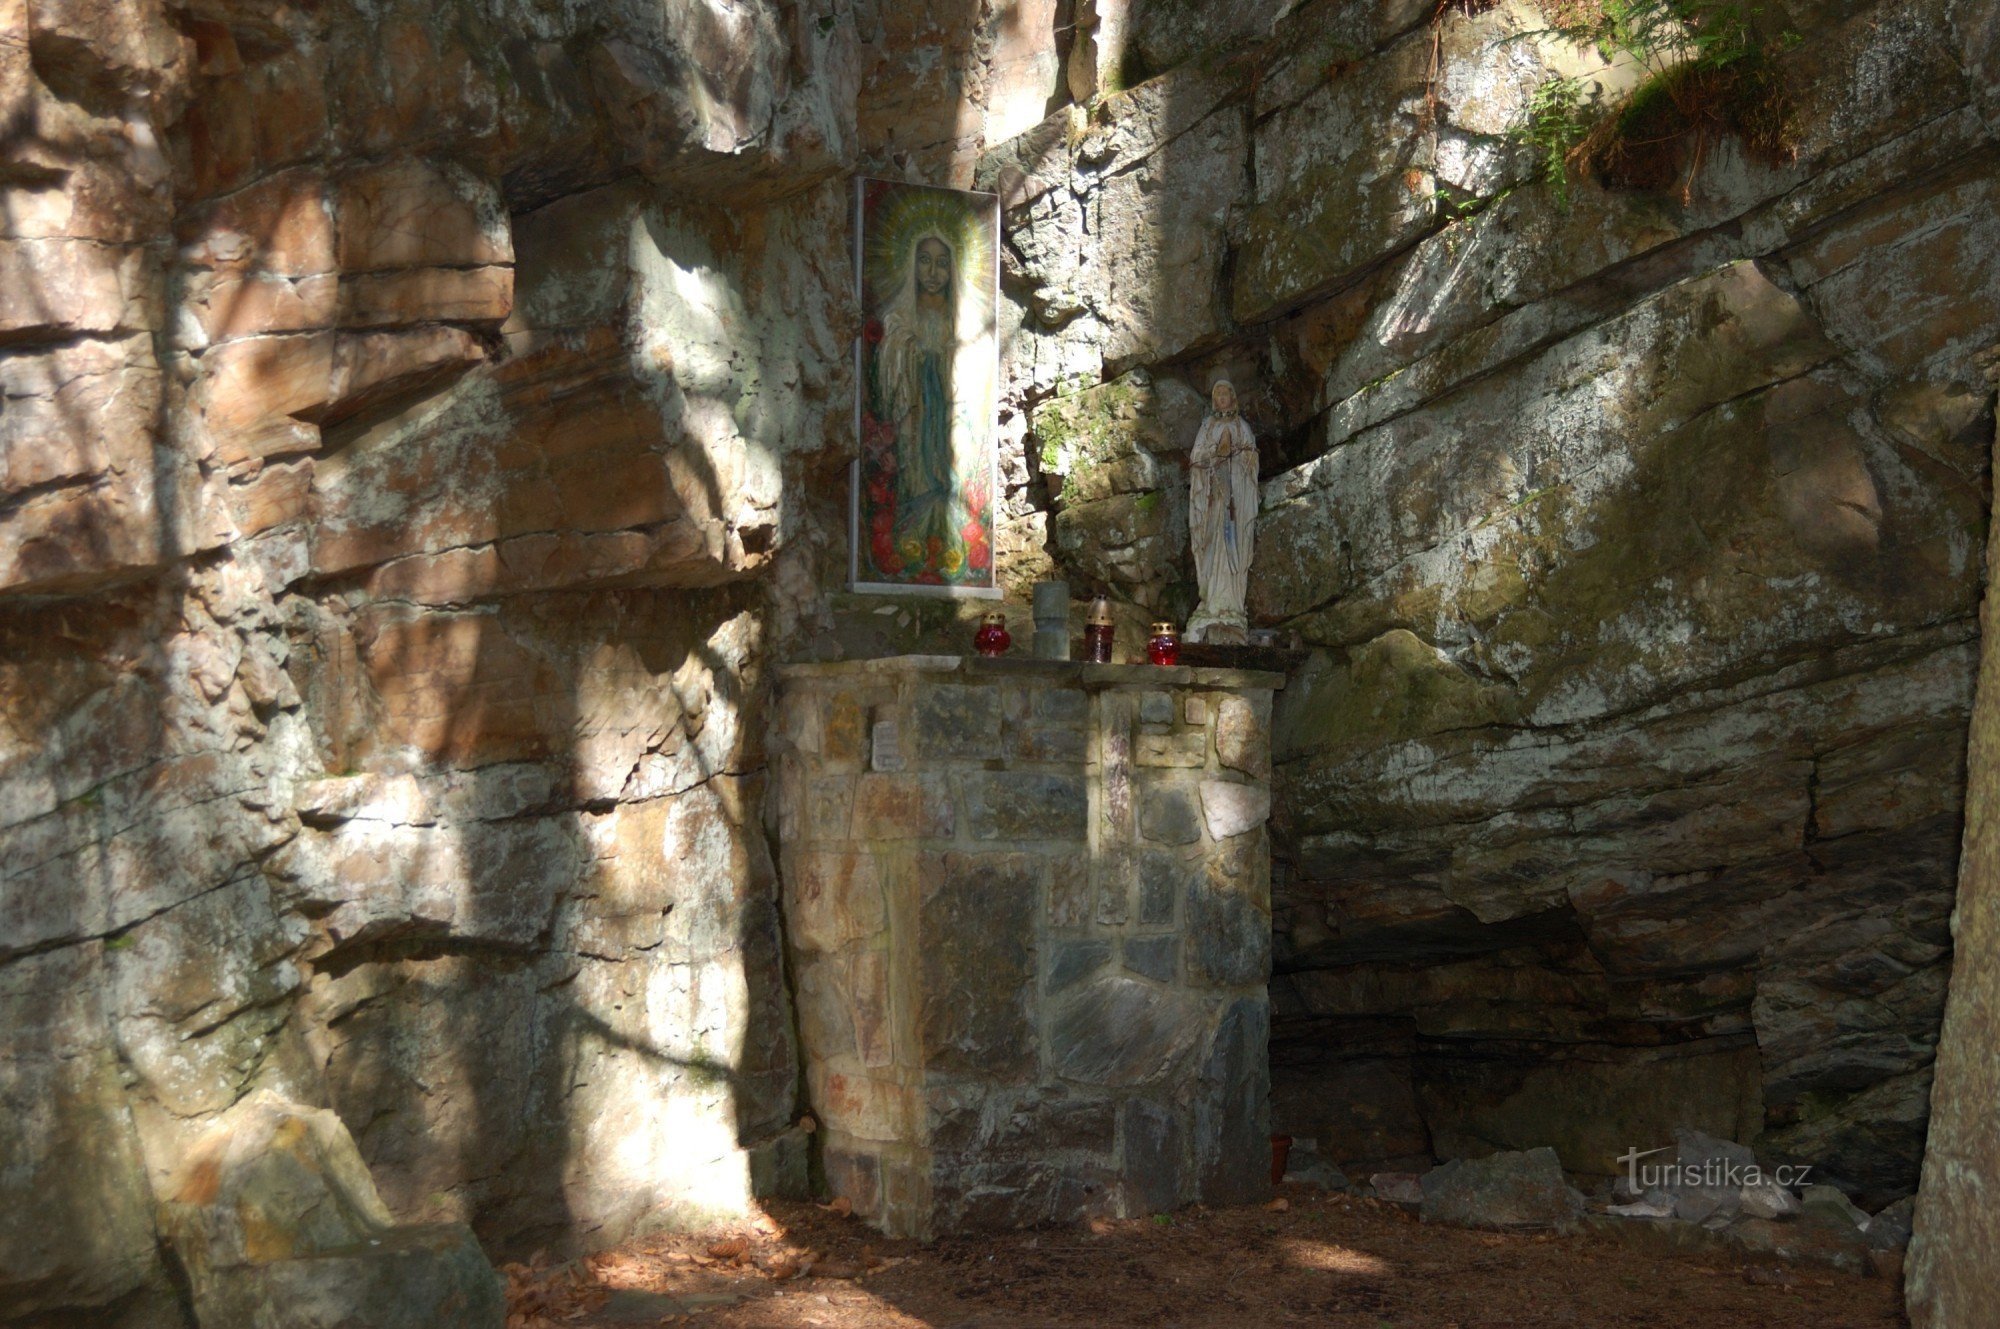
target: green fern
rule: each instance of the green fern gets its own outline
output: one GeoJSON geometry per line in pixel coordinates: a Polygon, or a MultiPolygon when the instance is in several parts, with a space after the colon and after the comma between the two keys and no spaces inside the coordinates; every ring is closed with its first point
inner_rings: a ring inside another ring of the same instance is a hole
{"type": "Polygon", "coordinates": [[[1573,167],[1587,161],[1602,162],[1636,140],[1660,141],[1655,129],[1666,122],[1694,135],[1693,164],[1681,186],[1684,198],[1708,144],[1721,132],[1741,131],[1764,156],[1782,158],[1788,153],[1791,108],[1782,88],[1768,74],[1768,56],[1799,41],[1791,32],[1766,41],[1758,36],[1757,9],[1726,0],[1582,0],[1546,29],[1518,34],[1517,39],[1554,36],[1576,45],[1595,47],[1613,70],[1632,69],[1636,79],[1630,91],[1606,104],[1575,78],[1557,76],[1544,81],[1534,92],[1512,137],[1534,148],[1558,206],[1567,211],[1573,167]]]}
{"type": "Polygon", "coordinates": [[[1580,79],[1558,76],[1544,81],[1533,91],[1515,138],[1533,148],[1558,209],[1567,213],[1570,202],[1570,162],[1573,154],[1589,134],[1595,118],[1594,100],[1580,79]]]}

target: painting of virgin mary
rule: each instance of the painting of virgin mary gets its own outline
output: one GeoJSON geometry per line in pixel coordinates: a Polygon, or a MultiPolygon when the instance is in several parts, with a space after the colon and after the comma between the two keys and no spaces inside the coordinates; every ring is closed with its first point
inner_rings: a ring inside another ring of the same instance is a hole
{"type": "Polygon", "coordinates": [[[858,350],[857,423],[861,446],[854,473],[851,581],[856,590],[998,596],[993,558],[992,498],[997,471],[993,431],[997,374],[995,325],[997,200],[991,195],[865,180],[858,182],[858,279],[863,328],[858,350]]]}

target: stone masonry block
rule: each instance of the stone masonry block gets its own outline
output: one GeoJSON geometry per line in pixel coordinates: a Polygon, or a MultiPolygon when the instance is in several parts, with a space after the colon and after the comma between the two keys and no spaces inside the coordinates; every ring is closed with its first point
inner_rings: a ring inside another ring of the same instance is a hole
{"type": "Polygon", "coordinates": [[[1177,853],[1155,849],[1141,851],[1137,861],[1139,896],[1139,920],[1142,925],[1165,925],[1174,922],[1177,902],[1187,889],[1187,883],[1199,873],[1177,853]]]}
{"type": "Polygon", "coordinates": [[[1126,842],[1132,837],[1133,793],[1133,730],[1136,705],[1130,694],[1114,693],[1104,694],[1099,706],[1100,808],[1100,830],[1110,842],[1126,842]]]}
{"type": "Polygon", "coordinates": [[[1218,842],[1243,834],[1264,824],[1270,814],[1271,794],[1267,786],[1210,780],[1201,784],[1201,800],[1210,835],[1218,842]]]}
{"type": "Polygon", "coordinates": [[[871,1069],[891,1067],[895,1058],[894,1035],[891,1023],[890,969],[888,956],[883,951],[867,950],[853,954],[850,963],[849,989],[855,1048],[863,1064],[871,1069]]]}
{"type": "Polygon", "coordinates": [[[924,838],[949,838],[954,832],[955,814],[946,779],[940,775],[867,773],[854,780],[853,837],[862,841],[924,838]]]}
{"type": "Polygon", "coordinates": [[[1089,922],[1091,894],[1091,873],[1088,859],[1078,856],[1050,858],[1046,864],[1047,918],[1050,926],[1059,929],[1081,928],[1089,922]]]}
{"type": "Polygon", "coordinates": [[[874,857],[864,848],[846,848],[800,851],[792,863],[787,901],[787,921],[794,944],[805,950],[829,950],[879,933],[886,924],[880,878],[874,857]]]}
{"type": "Polygon", "coordinates": [[[1192,995],[1113,973],[1075,989],[1056,1003],[1049,1030],[1050,1052],[1056,1072],[1067,1080],[1086,1085],[1123,1088],[1170,1081],[1184,1066],[1199,1034],[1201,1004],[1192,995]]]}
{"type": "Polygon", "coordinates": [[[1088,735],[1082,728],[1041,724],[1030,724],[1017,729],[1014,736],[1013,753],[1019,760],[1038,763],[1056,763],[1080,766],[1084,761],[1088,746],[1088,735]]]}
{"type": "Polygon", "coordinates": [[[815,840],[843,840],[847,838],[851,824],[854,791],[852,782],[844,777],[826,777],[814,781],[807,794],[806,825],[808,835],[815,840]]]}
{"type": "Polygon", "coordinates": [[[911,1092],[896,1079],[823,1066],[812,1069],[814,1101],[830,1126],[856,1139],[887,1143],[912,1139],[917,1120],[911,1092]]]}
{"type": "Polygon", "coordinates": [[[1208,1203],[1240,1204],[1261,1201],[1269,1195],[1268,1082],[1269,1005],[1261,994],[1232,1002],[1223,1012],[1200,1069],[1195,1117],[1198,1160],[1202,1196],[1208,1203]]]}
{"type": "Polygon", "coordinates": [[[822,757],[829,765],[849,769],[859,769],[867,757],[868,732],[867,715],[859,702],[852,694],[837,694],[827,700],[822,720],[821,737],[822,757]]]}
{"type": "Polygon", "coordinates": [[[1140,830],[1145,839],[1173,845],[1192,844],[1201,837],[1201,822],[1195,789],[1185,781],[1152,780],[1142,787],[1140,812],[1140,830]]]}
{"type": "Polygon", "coordinates": [[[1088,695],[1078,690],[1045,688],[1035,692],[1034,713],[1039,720],[1051,723],[1081,725],[1089,720],[1090,704],[1088,695]]]}
{"type": "Polygon", "coordinates": [[[1240,892],[1214,889],[1205,876],[1200,874],[1189,884],[1184,928],[1189,940],[1188,970],[1190,982],[1218,987],[1241,987],[1264,982],[1268,979],[1272,940],[1270,916],[1252,898],[1240,892]]]}
{"type": "Polygon", "coordinates": [[[975,772],[960,776],[960,787],[970,834],[979,840],[1081,840],[1085,837],[1088,808],[1088,791],[1081,775],[1023,774],[1008,772],[975,772]]]}
{"type": "Polygon", "coordinates": [[[922,993],[917,1017],[926,1065],[936,1071],[1008,1080],[1032,1073],[1036,1061],[1031,1010],[1035,981],[1033,950],[1040,877],[1040,862],[1030,854],[922,854],[917,865],[923,893],[920,917],[922,993]]]}
{"type": "Polygon", "coordinates": [[[910,731],[906,739],[918,758],[997,758],[1000,754],[1002,734],[1001,689],[991,686],[939,684],[920,689],[910,706],[910,731]]]}
{"type": "Polygon", "coordinates": [[[1260,779],[1268,778],[1270,771],[1270,742],[1268,716],[1260,714],[1250,701],[1241,697],[1225,696],[1217,707],[1215,741],[1218,758],[1223,765],[1260,779]]]}
{"type": "Polygon", "coordinates": [[[1136,763],[1143,767],[1201,768],[1207,762],[1207,736],[1205,730],[1197,729],[1163,733],[1140,733],[1136,739],[1136,763]]]}
{"type": "Polygon", "coordinates": [[[1129,1099],[1124,1106],[1124,1169],[1127,1180],[1126,1217],[1165,1212],[1180,1206],[1183,1192],[1185,1133],[1176,1114],[1167,1107],[1142,1099],[1129,1099]]]}
{"type": "Polygon", "coordinates": [[[1124,939],[1122,949],[1122,958],[1125,969],[1162,983],[1172,983],[1177,975],[1181,939],[1171,936],[1124,939]]]}
{"type": "Polygon", "coordinates": [[[1070,940],[1056,943],[1053,947],[1045,981],[1045,991],[1052,997],[1091,977],[1109,962],[1113,946],[1108,940],[1070,940]]]}
{"type": "Polygon", "coordinates": [[[1095,857],[1091,865],[1095,889],[1095,922],[1105,927],[1121,927],[1129,918],[1134,872],[1129,850],[1121,847],[1105,850],[1095,857]]]}

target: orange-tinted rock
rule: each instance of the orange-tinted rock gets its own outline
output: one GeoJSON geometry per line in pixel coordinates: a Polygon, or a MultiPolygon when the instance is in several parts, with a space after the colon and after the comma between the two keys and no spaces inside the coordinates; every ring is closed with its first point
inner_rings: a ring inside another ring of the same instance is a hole
{"type": "Polygon", "coordinates": [[[335,123],[343,148],[357,156],[378,154],[422,136],[424,113],[438,110],[427,103],[426,91],[438,64],[431,35],[423,24],[400,16],[366,30],[337,33],[335,55],[328,67],[334,81],[332,104],[335,123]]]}
{"type": "Polygon", "coordinates": [[[561,695],[562,683],[549,661],[528,651],[509,634],[498,615],[484,613],[411,615],[408,610],[386,609],[368,614],[356,631],[361,660],[380,707],[381,724],[374,738],[378,750],[406,746],[428,758],[462,765],[543,755],[552,741],[539,714],[545,697],[561,695]]]}
{"type": "Polygon", "coordinates": [[[701,526],[679,519],[637,530],[596,533],[570,532],[523,535],[491,544],[399,558],[380,567],[364,583],[371,597],[436,605],[460,604],[498,596],[545,590],[625,584],[686,584],[685,568],[705,562],[712,554],[701,526]]]}
{"type": "Polygon", "coordinates": [[[261,60],[243,73],[251,106],[258,162],[267,171],[289,166],[322,150],[326,141],[328,112],[324,83],[324,49],[315,45],[261,60]]]}
{"type": "Polygon", "coordinates": [[[234,521],[241,534],[247,537],[305,516],[309,510],[314,462],[310,457],[296,462],[263,466],[252,478],[230,486],[228,492],[234,521]]]}
{"type": "Polygon", "coordinates": [[[350,275],[341,280],[339,295],[339,318],[343,327],[380,327],[422,322],[502,323],[512,309],[514,274],[511,267],[489,266],[472,268],[427,268],[350,275]]]}
{"type": "Polygon", "coordinates": [[[119,342],[84,340],[39,355],[0,356],[0,494],[14,494],[59,483],[87,480],[111,470],[151,474],[153,432],[161,387],[148,338],[135,336],[119,342]]]}
{"type": "Polygon", "coordinates": [[[50,593],[80,590],[100,580],[156,565],[160,558],[160,534],[155,516],[153,478],[147,470],[113,472],[88,485],[38,495],[0,515],[0,591],[50,593]]]}
{"type": "Polygon", "coordinates": [[[25,0],[0,0],[0,123],[16,123],[27,115],[34,84],[28,49],[27,13],[25,0]]]}
{"type": "Polygon", "coordinates": [[[342,283],[334,274],[296,277],[253,272],[220,275],[196,269],[185,279],[177,312],[179,316],[178,341],[197,350],[213,342],[265,333],[312,331],[332,326],[342,283]]]}
{"type": "Polygon", "coordinates": [[[469,333],[459,328],[433,326],[409,331],[341,334],[336,344],[327,418],[331,422],[380,406],[400,396],[414,394],[483,360],[485,347],[469,333]]]}
{"type": "Polygon", "coordinates": [[[43,81],[55,86],[112,86],[130,94],[175,91],[191,63],[192,45],[171,26],[163,3],[132,3],[128,0],[27,0],[28,26],[37,39],[37,61],[43,81]]]}
{"type": "Polygon", "coordinates": [[[199,75],[186,119],[186,137],[196,196],[211,196],[236,187],[247,181],[256,167],[256,111],[243,78],[243,62],[234,37],[225,25],[197,21],[189,26],[196,48],[196,69],[199,75]]]}
{"type": "Polygon", "coordinates": [[[512,262],[513,252],[505,207],[495,186],[460,168],[406,160],[347,174],[338,184],[339,266],[350,274],[381,269],[437,265],[469,266],[512,262]]]}
{"type": "Polygon", "coordinates": [[[296,169],[267,178],[194,214],[181,228],[183,262],[224,272],[255,271],[294,277],[331,273],[336,267],[333,221],[324,177],[313,169],[296,169]]]}
{"type": "Polygon", "coordinates": [[[158,325],[158,303],[148,257],[143,250],[85,240],[43,239],[39,240],[0,240],[0,335],[34,332],[50,337],[146,330],[158,325]]]}
{"type": "Polygon", "coordinates": [[[250,338],[223,343],[208,350],[199,360],[202,376],[190,393],[190,401],[198,411],[216,458],[225,466],[249,459],[315,450],[319,444],[318,428],[311,423],[324,409],[332,394],[335,343],[333,333],[318,332],[299,335],[250,338]]]}

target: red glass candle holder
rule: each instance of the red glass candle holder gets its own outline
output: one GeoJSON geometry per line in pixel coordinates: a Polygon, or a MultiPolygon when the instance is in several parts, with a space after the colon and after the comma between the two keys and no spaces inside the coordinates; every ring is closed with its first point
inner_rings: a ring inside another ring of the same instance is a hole
{"type": "Polygon", "coordinates": [[[1101,596],[1092,601],[1089,611],[1084,632],[1085,660],[1092,663],[1107,664],[1112,663],[1114,628],[1112,607],[1108,598],[1101,596]]]}
{"type": "Polygon", "coordinates": [[[1178,633],[1171,622],[1157,622],[1152,625],[1147,645],[1147,657],[1153,665],[1168,666],[1177,664],[1180,656],[1180,643],[1178,633]]]}
{"type": "Polygon", "coordinates": [[[1004,655],[1011,646],[1011,636],[1006,628],[1004,613],[993,612],[985,615],[974,639],[975,650],[982,656],[996,658],[1004,655]]]}

